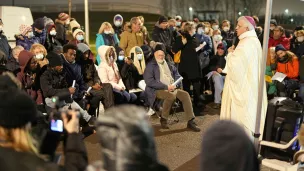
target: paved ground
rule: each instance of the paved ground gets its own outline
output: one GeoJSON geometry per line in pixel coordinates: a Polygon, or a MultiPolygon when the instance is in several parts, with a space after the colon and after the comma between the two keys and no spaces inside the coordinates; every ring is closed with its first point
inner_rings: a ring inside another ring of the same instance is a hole
{"type": "MultiPolygon", "coordinates": [[[[209,112],[204,113],[204,116],[199,116],[195,119],[202,130],[203,131],[198,133],[189,131],[190,130],[185,129],[186,125],[186,122],[183,118],[183,113],[177,113],[180,120],[180,123],[174,123],[171,125],[169,130],[164,130],[160,129],[159,119],[156,117],[151,117],[150,120],[155,132],[155,139],[159,160],[166,165],[173,171],[199,171],[199,156],[201,149],[201,144],[202,136],[208,127],[214,122],[219,119],[219,110],[214,110],[209,107],[209,112]]],[[[89,154],[89,162],[100,160],[101,155],[100,148],[96,135],[91,135],[85,139],[85,143],[89,154]]],[[[274,171],[263,167],[260,171],[274,171]]]]}

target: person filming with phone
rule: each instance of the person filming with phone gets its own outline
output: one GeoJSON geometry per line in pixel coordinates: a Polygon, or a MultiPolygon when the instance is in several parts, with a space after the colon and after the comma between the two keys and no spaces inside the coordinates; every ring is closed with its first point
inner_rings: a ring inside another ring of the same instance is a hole
{"type": "MultiPolygon", "coordinates": [[[[64,148],[65,162],[64,166],[60,167],[56,164],[45,160],[41,158],[38,149],[38,145],[35,139],[31,137],[30,130],[31,132],[31,123],[37,119],[38,114],[36,104],[24,91],[9,87],[11,88],[4,88],[0,90],[0,95],[3,101],[0,104],[0,170],[11,171],[19,170],[28,171],[38,170],[49,171],[65,170],[74,171],[78,171],[85,170],[88,163],[87,155],[85,147],[80,135],[78,134],[79,130],[79,120],[78,113],[74,111],[69,111],[65,113],[61,113],[61,115],[63,126],[67,134],[66,142],[64,148]]],[[[0,76],[1,78],[6,76],[0,76]]]]}

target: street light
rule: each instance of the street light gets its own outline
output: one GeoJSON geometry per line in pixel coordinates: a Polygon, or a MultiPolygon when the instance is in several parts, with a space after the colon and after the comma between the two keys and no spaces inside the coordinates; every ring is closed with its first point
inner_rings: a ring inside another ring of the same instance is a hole
{"type": "Polygon", "coordinates": [[[294,22],[294,19],[292,18],[289,20],[292,22],[294,22]]]}
{"type": "Polygon", "coordinates": [[[287,9],[285,9],[285,13],[288,14],[289,12],[289,10],[287,9]]]}
{"type": "Polygon", "coordinates": [[[191,21],[193,20],[193,8],[191,7],[189,7],[190,22],[191,21]]]}
{"type": "Polygon", "coordinates": [[[194,9],[191,7],[189,7],[189,11],[192,11],[194,9]]]}
{"type": "Polygon", "coordinates": [[[242,14],[242,12],[240,12],[237,14],[241,16],[242,14]]]}

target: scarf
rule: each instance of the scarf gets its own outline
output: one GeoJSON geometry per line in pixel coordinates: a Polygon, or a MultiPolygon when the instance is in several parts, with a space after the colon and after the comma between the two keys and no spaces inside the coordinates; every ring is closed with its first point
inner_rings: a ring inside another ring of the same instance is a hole
{"type": "Polygon", "coordinates": [[[168,85],[172,85],[170,84],[174,83],[174,80],[171,74],[171,72],[168,66],[168,65],[165,60],[162,62],[161,62],[157,60],[157,63],[159,67],[160,73],[160,80],[163,84],[168,85]]]}

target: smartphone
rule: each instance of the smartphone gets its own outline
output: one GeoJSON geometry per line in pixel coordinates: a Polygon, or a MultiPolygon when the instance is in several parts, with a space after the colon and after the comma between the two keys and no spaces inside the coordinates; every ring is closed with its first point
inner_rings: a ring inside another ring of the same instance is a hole
{"type": "Polygon", "coordinates": [[[134,60],[134,53],[131,53],[131,58],[133,62],[134,60]]]}
{"type": "Polygon", "coordinates": [[[53,119],[52,118],[50,125],[52,131],[57,132],[63,132],[63,121],[58,119],[57,120],[53,119]]]}

